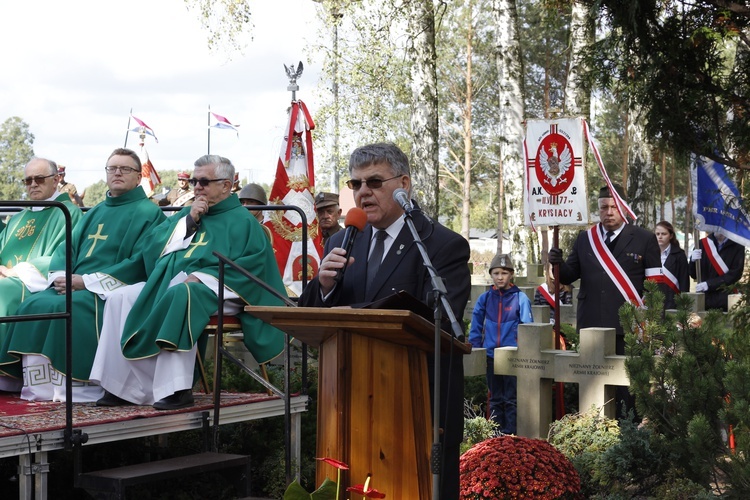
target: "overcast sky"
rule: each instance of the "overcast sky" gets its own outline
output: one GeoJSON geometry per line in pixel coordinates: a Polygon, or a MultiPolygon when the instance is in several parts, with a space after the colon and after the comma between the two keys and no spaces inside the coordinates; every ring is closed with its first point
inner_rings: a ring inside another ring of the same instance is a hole
{"type": "MultiPolygon", "coordinates": [[[[155,130],[159,143],[148,137],[145,144],[156,170],[191,170],[194,160],[207,152],[207,108],[240,125],[239,140],[233,131],[211,130],[211,152],[231,158],[244,180],[272,183],[291,96],[283,65],[304,61],[305,69],[297,96],[316,112],[316,90],[323,56],[310,60],[308,47],[317,41],[316,3],[311,0],[251,0],[254,28],[243,53],[208,52],[206,35],[194,11],[187,11],[183,0],[131,0],[120,2],[96,0],[27,0],[0,2],[0,45],[3,49],[0,77],[0,122],[17,115],[27,123],[35,137],[34,148],[36,155],[50,158],[67,167],[67,179],[80,189],[105,178],[103,167],[111,150],[124,146],[129,110],[155,130]]],[[[137,150],[138,136],[131,132],[127,146],[137,150]]]]}

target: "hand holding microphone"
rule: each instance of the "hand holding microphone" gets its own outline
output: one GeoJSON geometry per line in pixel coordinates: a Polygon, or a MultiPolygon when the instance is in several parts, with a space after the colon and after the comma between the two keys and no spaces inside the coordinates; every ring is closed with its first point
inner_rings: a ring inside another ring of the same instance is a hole
{"type": "Polygon", "coordinates": [[[335,283],[340,283],[344,275],[356,236],[359,232],[363,231],[367,223],[367,215],[361,208],[353,207],[347,213],[345,220],[345,232],[341,247],[345,250],[345,260],[344,267],[340,268],[334,278],[335,283]]]}
{"type": "Polygon", "coordinates": [[[337,283],[340,283],[344,276],[345,270],[348,265],[354,241],[357,233],[363,230],[367,222],[367,214],[360,208],[354,207],[349,210],[345,219],[345,231],[343,240],[341,246],[331,249],[321,263],[320,269],[318,277],[321,289],[324,295],[330,292],[337,283]]]}

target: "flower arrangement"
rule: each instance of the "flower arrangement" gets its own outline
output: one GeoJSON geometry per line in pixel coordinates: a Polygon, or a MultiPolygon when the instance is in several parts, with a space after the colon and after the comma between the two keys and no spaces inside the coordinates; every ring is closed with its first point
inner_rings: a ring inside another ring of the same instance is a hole
{"type": "MultiPolygon", "coordinates": [[[[308,493],[299,483],[296,479],[290,484],[285,492],[283,500],[339,500],[339,486],[341,483],[341,470],[349,470],[349,466],[345,463],[331,458],[315,458],[337,469],[337,479],[335,483],[328,478],[326,478],[321,486],[314,493],[308,493]]],[[[352,486],[347,488],[347,491],[362,495],[364,499],[370,498],[379,499],[384,499],[386,495],[373,488],[370,488],[371,475],[368,473],[365,483],[352,486]]]]}
{"type": "Polygon", "coordinates": [[[463,454],[460,461],[461,490],[459,498],[467,500],[516,498],[521,499],[582,499],[580,492],[580,480],[577,472],[570,461],[550,444],[542,440],[505,435],[486,440],[476,445],[463,454]]]}

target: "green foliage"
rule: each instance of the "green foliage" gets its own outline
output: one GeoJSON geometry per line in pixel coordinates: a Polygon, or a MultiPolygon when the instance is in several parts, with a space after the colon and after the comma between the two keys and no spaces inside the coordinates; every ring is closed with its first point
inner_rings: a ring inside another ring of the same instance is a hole
{"type": "Polygon", "coordinates": [[[187,7],[197,13],[203,27],[208,33],[207,44],[210,49],[216,51],[222,50],[235,51],[241,51],[247,42],[242,37],[250,34],[253,26],[251,19],[251,4],[245,0],[184,0],[187,7]]]}
{"type": "Polygon", "coordinates": [[[750,43],[746,35],[750,17],[747,8],[729,9],[724,2],[713,0],[699,0],[695,2],[659,2],[604,0],[592,3],[593,13],[607,28],[605,35],[591,49],[587,66],[591,69],[590,79],[611,90],[623,100],[627,100],[633,110],[641,115],[647,136],[679,153],[695,152],[735,167],[747,165],[750,130],[747,120],[750,92],[750,43]]]}
{"type": "MultiPolygon", "coordinates": [[[[461,453],[464,453],[477,444],[497,435],[499,425],[492,420],[485,417],[482,405],[474,405],[471,400],[464,400],[464,439],[461,445],[461,453]]],[[[485,399],[486,397],[486,384],[485,386],[485,399]]]]}
{"type": "Polygon", "coordinates": [[[579,474],[581,481],[581,492],[587,497],[599,491],[601,482],[605,479],[600,472],[603,467],[602,460],[605,452],[619,442],[620,431],[617,421],[601,416],[599,408],[592,408],[584,412],[566,415],[552,424],[548,438],[549,442],[564,454],[574,465],[579,474]]]}
{"type": "Polygon", "coordinates": [[[337,483],[327,478],[326,478],[319,488],[312,493],[308,493],[296,479],[292,482],[284,493],[283,500],[332,500],[336,498],[337,488],[337,483]]]}
{"type": "Polygon", "coordinates": [[[104,180],[100,180],[95,183],[87,187],[85,191],[84,202],[87,207],[92,207],[101,202],[105,199],[108,188],[107,184],[104,180]]]}
{"type": "Polygon", "coordinates": [[[29,125],[18,117],[10,117],[0,125],[0,200],[20,200],[24,194],[24,190],[22,182],[24,165],[34,156],[33,144],[34,136],[29,130],[29,125]]]}

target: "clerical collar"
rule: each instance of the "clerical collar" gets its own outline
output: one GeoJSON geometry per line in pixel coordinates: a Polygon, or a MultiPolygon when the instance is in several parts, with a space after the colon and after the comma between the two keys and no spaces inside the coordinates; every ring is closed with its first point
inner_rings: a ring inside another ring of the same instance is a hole
{"type": "MultiPolygon", "coordinates": [[[[60,192],[56,190],[51,197],[42,201],[56,201],[56,198],[61,194],[60,192]]],[[[34,206],[29,209],[33,212],[35,212],[40,211],[51,207],[41,206],[34,206]]]]}

